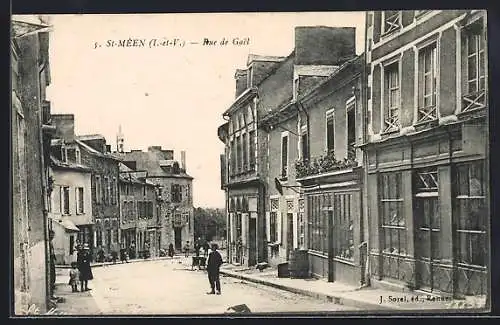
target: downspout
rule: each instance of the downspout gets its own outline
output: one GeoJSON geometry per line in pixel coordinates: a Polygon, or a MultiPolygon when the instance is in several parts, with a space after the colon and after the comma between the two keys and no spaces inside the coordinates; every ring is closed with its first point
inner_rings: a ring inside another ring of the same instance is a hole
{"type": "MultiPolygon", "coordinates": [[[[368,157],[365,146],[363,150],[363,194],[362,198],[363,202],[362,207],[362,218],[366,217],[363,223],[363,228],[369,229],[366,232],[366,238],[363,239],[366,244],[366,255],[364,280],[361,286],[367,287],[371,285],[371,272],[370,253],[371,249],[370,244],[370,233],[369,220],[370,218],[368,208],[368,157]]],[[[365,40],[364,57],[362,61],[363,64],[361,86],[362,86],[361,96],[363,124],[362,133],[362,138],[365,145],[368,141],[368,125],[369,121],[368,114],[368,90],[367,86],[368,82],[367,63],[367,39],[368,33],[366,27],[365,30],[365,40]]],[[[365,14],[365,27],[368,25],[368,18],[365,14]]],[[[365,229],[362,232],[364,235],[365,229]]]]}
{"type": "MultiPolygon", "coordinates": [[[[226,241],[227,245],[226,250],[227,248],[226,255],[226,263],[230,263],[232,259],[231,253],[232,247],[230,237],[231,226],[231,221],[229,209],[230,209],[229,198],[229,184],[230,172],[229,168],[230,166],[229,159],[225,158],[226,172],[225,186],[226,206],[226,241]]],[[[225,151],[228,146],[229,140],[229,127],[228,132],[227,139],[225,143],[225,151]]],[[[229,122],[230,120],[229,116],[223,114],[223,119],[229,122]]],[[[229,148],[228,153],[224,156],[228,157],[231,152],[231,148],[229,148]]]]}
{"type": "MultiPolygon", "coordinates": [[[[42,117],[44,111],[41,109],[42,99],[38,98],[38,104],[39,110],[38,121],[40,126],[39,131],[39,139],[40,159],[39,159],[41,183],[42,187],[42,194],[43,209],[42,213],[43,217],[44,235],[45,263],[46,271],[45,269],[46,281],[46,310],[50,305],[51,292],[52,292],[50,280],[51,273],[50,272],[50,245],[49,241],[48,202],[47,182],[48,176],[45,166],[44,137],[44,129],[42,117]]],[[[39,97],[41,96],[41,86],[42,75],[45,71],[47,64],[44,60],[38,74],[39,90],[39,97]]]]}

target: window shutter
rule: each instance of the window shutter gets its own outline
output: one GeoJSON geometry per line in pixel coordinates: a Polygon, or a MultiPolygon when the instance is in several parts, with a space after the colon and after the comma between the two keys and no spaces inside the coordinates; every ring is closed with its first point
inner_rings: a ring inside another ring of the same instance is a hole
{"type": "Polygon", "coordinates": [[[243,245],[246,245],[247,240],[246,236],[247,228],[248,214],[246,213],[242,213],[242,223],[241,227],[242,231],[242,241],[243,245]]]}
{"type": "Polygon", "coordinates": [[[63,214],[64,208],[64,195],[63,190],[64,192],[63,186],[60,186],[60,213],[63,214]]]}
{"type": "Polygon", "coordinates": [[[282,242],[282,232],[283,228],[282,225],[283,217],[283,213],[278,212],[277,215],[277,242],[280,243],[282,242]]]}
{"type": "Polygon", "coordinates": [[[230,225],[230,239],[231,243],[234,242],[234,231],[235,233],[234,224],[234,213],[230,213],[229,215],[230,225]]]}
{"type": "Polygon", "coordinates": [[[270,240],[270,212],[266,212],[266,237],[268,243],[270,240]]]}
{"type": "Polygon", "coordinates": [[[79,188],[77,186],[75,189],[75,213],[78,214],[79,212],[79,197],[78,192],[79,188]]]}

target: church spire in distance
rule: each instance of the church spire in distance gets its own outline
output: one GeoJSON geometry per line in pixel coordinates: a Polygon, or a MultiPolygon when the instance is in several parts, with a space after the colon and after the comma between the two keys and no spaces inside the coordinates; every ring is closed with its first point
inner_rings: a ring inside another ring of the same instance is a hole
{"type": "Polygon", "coordinates": [[[122,132],[122,128],[120,123],[119,128],[117,135],[116,142],[117,148],[117,152],[122,153],[124,152],[124,136],[122,132]]]}

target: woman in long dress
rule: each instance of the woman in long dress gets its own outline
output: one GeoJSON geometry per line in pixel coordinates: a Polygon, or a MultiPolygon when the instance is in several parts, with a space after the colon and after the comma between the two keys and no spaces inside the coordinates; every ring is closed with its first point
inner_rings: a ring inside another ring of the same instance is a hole
{"type": "Polygon", "coordinates": [[[90,264],[90,254],[89,247],[87,243],[85,243],[82,250],[78,253],[77,263],[80,274],[81,291],[89,291],[88,285],[88,281],[93,279],[93,276],[90,264]]]}

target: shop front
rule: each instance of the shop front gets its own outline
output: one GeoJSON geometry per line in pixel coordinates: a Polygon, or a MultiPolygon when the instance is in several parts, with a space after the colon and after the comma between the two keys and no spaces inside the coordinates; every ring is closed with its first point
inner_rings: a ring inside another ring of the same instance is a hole
{"type": "Polygon", "coordinates": [[[327,278],[329,282],[338,281],[357,286],[364,283],[364,278],[366,259],[363,230],[361,183],[362,168],[350,168],[318,175],[310,176],[298,179],[304,190],[305,216],[307,229],[306,234],[306,243],[309,254],[309,271],[314,277],[327,278]]]}

